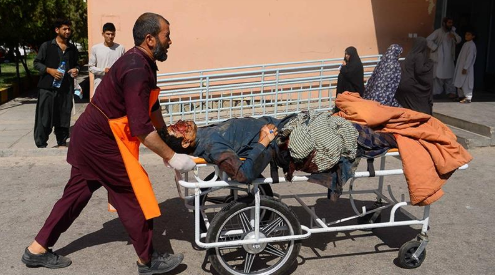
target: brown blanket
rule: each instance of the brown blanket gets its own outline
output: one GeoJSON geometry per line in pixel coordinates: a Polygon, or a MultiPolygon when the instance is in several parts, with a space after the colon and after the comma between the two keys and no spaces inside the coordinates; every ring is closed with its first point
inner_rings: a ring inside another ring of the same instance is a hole
{"type": "Polygon", "coordinates": [[[407,109],[381,105],[377,102],[363,99],[358,94],[346,92],[337,96],[336,105],[340,110],[337,115],[354,122],[366,125],[374,129],[395,134],[403,165],[404,174],[409,188],[411,203],[415,205],[428,205],[439,199],[445,193],[440,189],[456,169],[472,160],[472,156],[457,142],[456,137],[448,127],[432,116],[407,109]]]}

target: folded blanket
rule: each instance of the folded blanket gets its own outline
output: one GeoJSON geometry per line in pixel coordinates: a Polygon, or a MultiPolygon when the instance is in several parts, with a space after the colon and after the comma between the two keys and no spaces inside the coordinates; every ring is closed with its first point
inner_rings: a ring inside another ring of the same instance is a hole
{"type": "Polygon", "coordinates": [[[436,201],[444,194],[441,188],[446,181],[456,169],[472,160],[472,156],[458,143],[456,137],[447,126],[432,116],[407,109],[381,105],[377,102],[363,99],[358,94],[346,92],[337,96],[336,105],[340,110],[336,115],[357,123],[369,126],[373,129],[395,134],[403,165],[404,174],[408,185],[412,205],[427,205],[436,201]]]}

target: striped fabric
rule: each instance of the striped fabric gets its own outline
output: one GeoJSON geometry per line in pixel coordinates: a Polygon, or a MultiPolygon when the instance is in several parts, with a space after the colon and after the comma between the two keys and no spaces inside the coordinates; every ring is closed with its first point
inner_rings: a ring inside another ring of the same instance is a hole
{"type": "Polygon", "coordinates": [[[289,136],[289,142],[288,146],[290,154],[295,163],[302,163],[311,154],[315,154],[311,161],[317,166],[317,171],[312,171],[315,173],[327,171],[337,163],[342,156],[352,160],[356,157],[358,131],[354,127],[350,122],[340,117],[332,117],[331,113],[303,112],[286,124],[281,130],[281,136],[289,136]]]}

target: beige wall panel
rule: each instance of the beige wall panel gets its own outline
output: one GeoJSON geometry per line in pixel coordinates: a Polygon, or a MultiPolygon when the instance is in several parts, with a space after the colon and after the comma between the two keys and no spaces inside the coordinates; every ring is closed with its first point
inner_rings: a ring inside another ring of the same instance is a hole
{"type": "Polygon", "coordinates": [[[132,27],[138,16],[144,12],[149,11],[161,14],[171,22],[171,36],[173,43],[169,51],[169,59],[163,63],[159,63],[160,73],[224,67],[342,57],[345,48],[351,45],[355,46],[361,55],[376,54],[380,49],[382,53],[390,43],[399,43],[407,49],[411,41],[407,34],[414,33],[425,36],[432,30],[434,14],[434,2],[427,0],[307,0],[303,1],[289,0],[207,0],[88,0],[89,46],[102,42],[101,28],[107,19],[115,18],[118,30],[116,40],[128,49],[133,46],[132,27]]]}

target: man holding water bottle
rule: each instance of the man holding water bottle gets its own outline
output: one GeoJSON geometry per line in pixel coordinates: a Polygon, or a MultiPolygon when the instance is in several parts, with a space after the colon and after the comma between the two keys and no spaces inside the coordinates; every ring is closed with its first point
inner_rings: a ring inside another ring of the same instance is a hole
{"type": "Polygon", "coordinates": [[[52,40],[42,44],[34,61],[34,67],[40,72],[40,76],[38,84],[39,89],[35,120],[34,135],[35,144],[39,148],[46,148],[49,136],[53,128],[56,136],[58,148],[67,146],[67,140],[69,136],[70,121],[73,104],[74,78],[77,77],[79,71],[78,60],[78,53],[77,48],[72,44],[68,42],[71,35],[71,23],[69,20],[57,19],[54,25],[54,29],[57,36],[52,40]]]}

